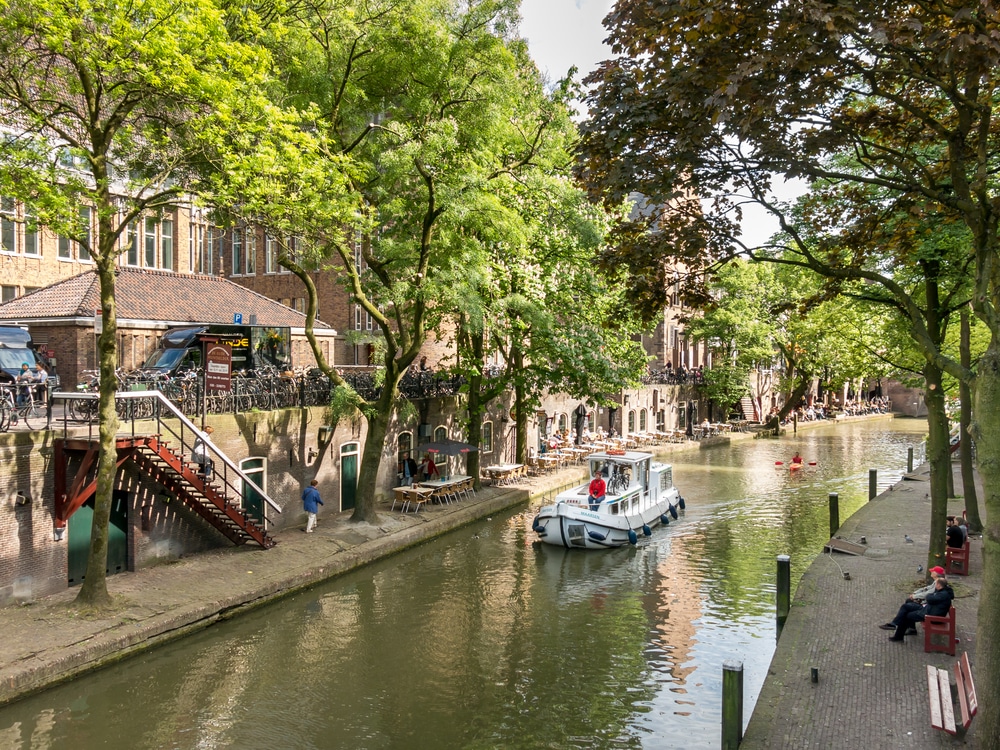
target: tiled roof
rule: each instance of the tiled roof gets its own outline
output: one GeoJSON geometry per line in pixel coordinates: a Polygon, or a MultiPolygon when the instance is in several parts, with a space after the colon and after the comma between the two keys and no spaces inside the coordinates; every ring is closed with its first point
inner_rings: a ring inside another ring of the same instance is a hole
{"type": "MultiPolygon", "coordinates": [[[[116,281],[117,316],[119,320],[151,320],[175,323],[232,323],[234,313],[242,313],[244,323],[249,323],[250,315],[256,315],[257,325],[305,327],[305,315],[266,297],[221,277],[120,267],[116,281]]],[[[66,317],[93,317],[100,304],[98,277],[95,271],[89,271],[40,289],[0,305],[0,320],[26,321],[66,317]]],[[[316,320],[315,328],[330,328],[327,324],[316,320]]]]}

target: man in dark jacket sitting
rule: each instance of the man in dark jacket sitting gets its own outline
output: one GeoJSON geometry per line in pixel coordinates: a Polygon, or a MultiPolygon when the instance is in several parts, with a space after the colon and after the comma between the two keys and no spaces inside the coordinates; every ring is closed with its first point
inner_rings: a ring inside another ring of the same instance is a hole
{"type": "Polygon", "coordinates": [[[891,624],[895,627],[895,633],[888,639],[894,641],[903,641],[905,633],[911,628],[915,634],[915,624],[924,620],[926,616],[946,617],[951,609],[954,593],[949,585],[945,576],[939,576],[935,581],[935,590],[926,596],[922,606],[914,602],[906,602],[901,609],[891,624]]]}

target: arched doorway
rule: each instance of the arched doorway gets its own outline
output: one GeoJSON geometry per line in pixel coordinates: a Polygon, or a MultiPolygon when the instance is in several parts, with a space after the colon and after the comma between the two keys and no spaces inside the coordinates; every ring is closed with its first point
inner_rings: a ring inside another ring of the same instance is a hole
{"type": "Polygon", "coordinates": [[[341,446],[340,452],[341,472],[340,494],[341,498],[341,510],[353,509],[356,505],[359,453],[359,443],[348,443],[341,446]]]}

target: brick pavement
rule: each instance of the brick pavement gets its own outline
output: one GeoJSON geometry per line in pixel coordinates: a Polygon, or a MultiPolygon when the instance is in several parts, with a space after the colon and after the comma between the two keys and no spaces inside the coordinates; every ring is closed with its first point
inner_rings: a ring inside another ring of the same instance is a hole
{"type": "MultiPolygon", "coordinates": [[[[975,719],[963,742],[930,727],[925,665],[932,664],[949,670],[963,650],[968,652],[975,679],[976,620],[982,571],[981,543],[973,539],[969,577],[951,576],[956,595],[958,649],[955,656],[923,653],[923,630],[901,643],[889,642],[889,633],[876,627],[892,618],[908,592],[924,583],[917,567],[926,564],[930,507],[927,466],[918,468],[915,480],[904,479],[858,511],[842,525],[837,535],[855,542],[865,535],[869,551],[863,556],[821,554],[809,567],[800,582],[740,750],[868,748],[872,749],[977,747],[975,719]],[[818,684],[810,683],[810,669],[816,667],[819,673],[818,684]]],[[[951,501],[949,513],[961,513],[962,500],[951,501]]],[[[956,463],[956,490],[961,492],[961,480],[956,463]]]]}

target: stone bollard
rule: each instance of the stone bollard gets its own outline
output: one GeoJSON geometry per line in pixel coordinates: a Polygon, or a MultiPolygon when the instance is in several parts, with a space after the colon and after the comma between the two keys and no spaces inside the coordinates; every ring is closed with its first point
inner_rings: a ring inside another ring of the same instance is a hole
{"type": "Polygon", "coordinates": [[[742,662],[728,660],[723,662],[722,735],[722,750],[737,750],[742,740],[743,710],[743,666],[742,662]]]}
{"type": "Polygon", "coordinates": [[[829,493],[828,497],[829,507],[830,538],[834,537],[837,531],[840,527],[839,516],[839,497],[838,493],[829,493]]]}
{"type": "Polygon", "coordinates": [[[776,593],[776,616],[777,630],[776,637],[779,637],[790,611],[790,557],[786,555],[777,555],[776,593]]]}

